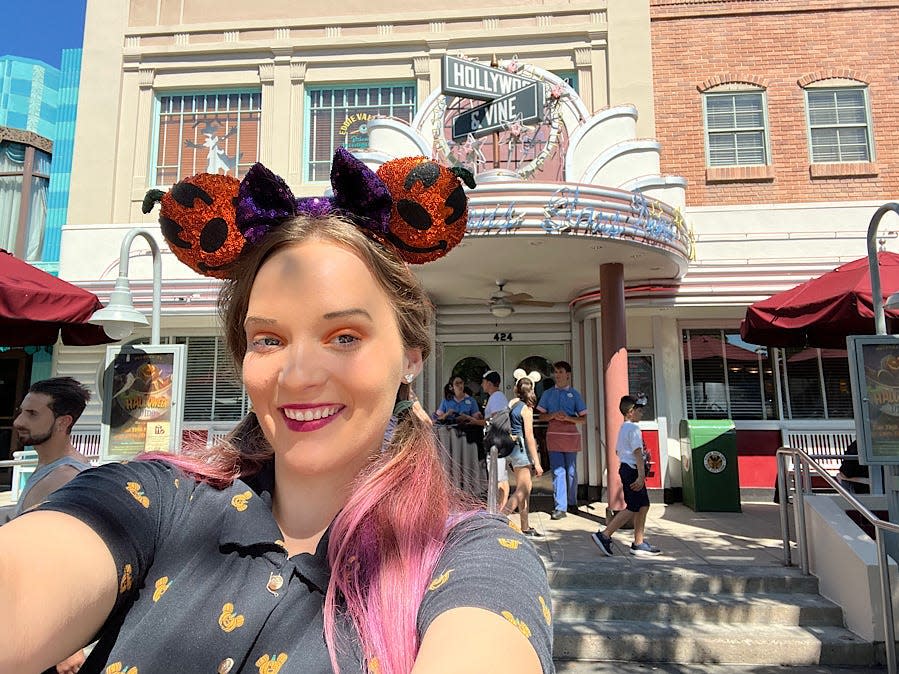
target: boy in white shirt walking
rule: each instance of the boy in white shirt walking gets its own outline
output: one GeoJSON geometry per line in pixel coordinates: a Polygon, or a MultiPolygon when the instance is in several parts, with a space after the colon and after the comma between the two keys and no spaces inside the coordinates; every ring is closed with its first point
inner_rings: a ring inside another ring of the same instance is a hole
{"type": "Polygon", "coordinates": [[[626,509],[615,514],[604,529],[592,534],[593,541],[606,556],[612,556],[613,552],[611,537],[618,529],[633,519],[634,523],[634,541],[630,548],[630,554],[637,556],[655,556],[661,554],[661,550],[644,540],[645,523],[650,503],[645,483],[646,469],[646,455],[641,432],[637,423],[642,418],[645,402],[627,394],[620,399],[619,408],[625,419],[619,432],[616,445],[616,452],[620,460],[619,473],[622,480],[626,509]]]}

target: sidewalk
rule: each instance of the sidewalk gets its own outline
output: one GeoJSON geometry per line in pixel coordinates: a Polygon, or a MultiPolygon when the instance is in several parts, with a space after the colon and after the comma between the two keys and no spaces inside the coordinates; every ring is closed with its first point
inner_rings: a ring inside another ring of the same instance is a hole
{"type": "MultiPolygon", "coordinates": [[[[664,554],[650,559],[634,557],[627,552],[634,535],[631,530],[620,530],[613,535],[614,555],[611,559],[602,555],[589,535],[605,524],[606,503],[598,502],[581,505],[578,514],[569,513],[563,520],[551,520],[548,512],[539,511],[530,513],[530,525],[543,535],[533,540],[545,562],[556,566],[583,563],[614,563],[647,564],[657,560],[687,564],[783,566],[783,553],[778,506],[771,502],[750,501],[742,503],[742,513],[695,512],[681,503],[670,504],[654,503],[650,507],[646,528],[646,539],[661,549],[664,554]]],[[[510,519],[517,524],[519,516],[513,515],[510,519]]]]}

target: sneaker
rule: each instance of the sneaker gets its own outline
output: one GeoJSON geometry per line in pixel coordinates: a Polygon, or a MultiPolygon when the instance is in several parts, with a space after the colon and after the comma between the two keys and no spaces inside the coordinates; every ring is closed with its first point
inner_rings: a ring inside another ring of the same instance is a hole
{"type": "Polygon", "coordinates": [[[574,504],[574,505],[569,504],[571,505],[568,505],[567,512],[571,514],[579,514],[580,512],[578,505],[574,504]]]}
{"type": "Polygon", "coordinates": [[[599,531],[592,534],[591,537],[594,542],[604,555],[609,556],[613,555],[612,543],[611,538],[604,535],[599,531]]]}
{"type": "Polygon", "coordinates": [[[631,555],[644,557],[661,555],[661,550],[644,540],[640,545],[631,544],[630,549],[630,553],[631,555]]]}
{"type": "Polygon", "coordinates": [[[532,538],[541,537],[542,535],[535,529],[532,527],[527,530],[523,531],[522,530],[522,534],[527,537],[532,538]]]}
{"type": "Polygon", "coordinates": [[[567,512],[564,510],[554,510],[551,515],[551,520],[559,520],[564,518],[567,516],[567,512]]]}

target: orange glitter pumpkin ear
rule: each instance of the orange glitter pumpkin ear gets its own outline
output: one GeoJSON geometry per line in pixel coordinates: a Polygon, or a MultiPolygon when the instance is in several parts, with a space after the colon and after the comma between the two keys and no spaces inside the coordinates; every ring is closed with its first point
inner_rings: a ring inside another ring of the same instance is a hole
{"type": "Polygon", "coordinates": [[[171,250],[179,260],[200,274],[217,278],[229,278],[229,268],[243,250],[246,239],[235,224],[235,201],[238,191],[239,181],[231,176],[201,173],[178,182],[166,193],[152,189],[144,199],[142,210],[148,214],[156,200],[161,202],[159,222],[162,233],[171,250]]]}
{"type": "MultiPolygon", "coordinates": [[[[415,264],[426,263],[440,258],[461,241],[465,233],[467,218],[467,196],[458,175],[450,169],[425,157],[421,156],[400,158],[386,162],[377,170],[377,175],[386,185],[393,199],[393,203],[388,232],[378,236],[396,248],[399,254],[405,261],[415,264]]],[[[468,173],[465,183],[474,188],[474,179],[468,173]]]]}

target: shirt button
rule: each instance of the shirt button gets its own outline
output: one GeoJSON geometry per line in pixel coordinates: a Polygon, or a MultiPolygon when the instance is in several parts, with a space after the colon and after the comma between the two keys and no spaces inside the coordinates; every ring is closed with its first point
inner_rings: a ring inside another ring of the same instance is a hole
{"type": "Polygon", "coordinates": [[[230,657],[223,660],[219,665],[217,670],[218,674],[228,674],[232,669],[235,663],[236,662],[230,657]]]}
{"type": "Polygon", "coordinates": [[[276,592],[283,587],[283,579],[281,575],[277,575],[272,573],[269,580],[267,584],[267,589],[272,592],[276,592]]]}

